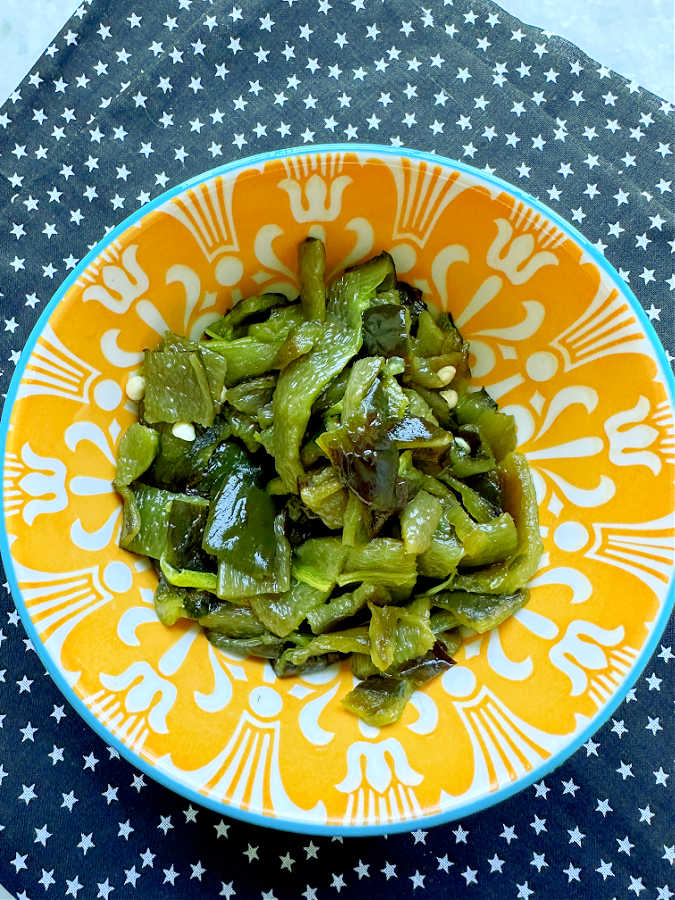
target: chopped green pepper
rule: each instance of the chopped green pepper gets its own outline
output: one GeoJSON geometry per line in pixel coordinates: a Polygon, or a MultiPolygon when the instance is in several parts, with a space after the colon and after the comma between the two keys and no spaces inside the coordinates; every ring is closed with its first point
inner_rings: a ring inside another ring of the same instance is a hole
{"type": "Polygon", "coordinates": [[[345,271],[326,286],[326,256],[322,241],[309,237],[298,248],[299,297],[292,301],[277,293],[241,298],[196,340],[170,332],[144,357],[145,396],[138,401],[138,418],[120,439],[115,486],[124,504],[119,545],[152,558],[159,577],[154,599],[157,616],[168,627],[182,618],[198,622],[215,648],[233,657],[256,656],[270,660],[278,677],[305,674],[349,657],[359,683],[343,700],[345,708],[376,727],[397,721],[415,690],[447,669],[465,636],[495,628],[528,601],[527,582],[537,569],[541,553],[536,499],[526,460],[515,452],[515,424],[482,389],[470,389],[469,349],[449,314],[427,306],[419,290],[398,280],[391,255],[384,253],[345,271]]]}

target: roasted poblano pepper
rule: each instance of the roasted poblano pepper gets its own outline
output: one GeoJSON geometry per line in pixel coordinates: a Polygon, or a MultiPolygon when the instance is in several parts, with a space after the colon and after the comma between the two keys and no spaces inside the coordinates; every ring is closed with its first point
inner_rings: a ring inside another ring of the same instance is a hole
{"type": "Polygon", "coordinates": [[[115,486],[124,502],[120,546],[152,558],[159,577],[153,603],[160,622],[169,626],[185,618],[200,624],[215,649],[232,658],[254,656],[269,660],[278,676],[302,675],[350,657],[357,684],[343,700],[345,708],[374,727],[397,722],[413,692],[450,667],[465,635],[497,628],[528,601],[527,582],[537,569],[541,552],[536,500],[527,462],[515,450],[515,424],[482,389],[470,388],[469,349],[449,314],[427,306],[419,290],[398,280],[392,258],[385,252],[325,283],[326,257],[322,242],[310,236],[298,247],[298,297],[266,293],[240,299],[197,339],[168,332],[156,349],[146,350],[142,372],[146,393],[138,402],[139,421],[130,425],[120,440],[115,486]]]}

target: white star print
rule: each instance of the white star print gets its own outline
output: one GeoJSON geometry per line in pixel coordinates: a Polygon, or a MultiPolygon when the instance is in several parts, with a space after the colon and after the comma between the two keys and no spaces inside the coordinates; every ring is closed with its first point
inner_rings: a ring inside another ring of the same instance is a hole
{"type": "Polygon", "coordinates": [[[137,872],[134,865],[132,868],[124,870],[125,878],[124,884],[131,884],[135,889],[136,885],[136,881],[140,878],[140,873],[137,872]]]}
{"type": "MultiPolygon", "coordinates": [[[[28,806],[30,802],[38,796],[34,789],[35,787],[35,782],[29,786],[28,786],[22,784],[22,791],[18,796],[18,800],[22,801],[28,806]]],[[[6,777],[6,774],[3,767],[2,771],[3,773],[2,778],[6,777]]]]}
{"type": "Polygon", "coordinates": [[[360,859],[358,865],[354,869],[360,881],[364,877],[369,877],[369,871],[368,873],[369,865],[364,863],[360,859]]]}
{"type": "Polygon", "coordinates": [[[22,742],[29,741],[34,742],[34,736],[39,729],[32,726],[30,720],[25,727],[19,729],[20,733],[23,735],[22,742]]]}
{"type": "Polygon", "coordinates": [[[201,861],[196,861],[198,863],[190,865],[191,871],[190,879],[196,878],[197,880],[201,881],[202,875],[206,873],[207,869],[202,866],[201,861]]]}
{"type": "Polygon", "coordinates": [[[163,869],[164,878],[163,883],[170,883],[173,887],[175,880],[180,874],[176,872],[172,864],[169,869],[163,869]]]}
{"type": "Polygon", "coordinates": [[[123,823],[118,823],[118,837],[124,837],[126,841],[134,830],[134,828],[130,824],[130,820],[128,819],[123,823]]]}
{"type": "Polygon", "coordinates": [[[620,765],[616,770],[622,777],[624,781],[629,777],[634,777],[631,764],[627,764],[621,761],[620,765]]]}
{"type": "Polygon", "coordinates": [[[43,868],[42,871],[42,875],[38,882],[40,884],[44,887],[45,891],[48,890],[51,885],[55,884],[55,880],[53,877],[54,869],[47,871],[43,868]]]}
{"type": "Polygon", "coordinates": [[[103,883],[97,883],[98,892],[97,894],[97,898],[102,898],[102,900],[108,900],[109,895],[114,889],[107,878],[103,883]]]}
{"type": "Polygon", "coordinates": [[[424,888],[425,875],[420,874],[419,870],[416,870],[413,876],[409,876],[413,886],[413,891],[417,888],[424,888]]]}
{"type": "Polygon", "coordinates": [[[569,861],[568,867],[562,870],[564,874],[568,875],[568,883],[571,883],[573,881],[580,881],[580,876],[581,868],[573,866],[574,865],[569,861]]]}
{"type": "Polygon", "coordinates": [[[216,832],[216,837],[227,837],[230,826],[221,819],[219,822],[214,825],[216,832]]]}
{"type": "Polygon", "coordinates": [[[614,877],[614,874],[612,870],[612,862],[606,862],[601,858],[600,865],[594,870],[601,875],[604,882],[609,877],[614,877]]]}
{"type": "Polygon", "coordinates": [[[332,873],[332,881],[331,885],[339,894],[342,888],[346,886],[342,874],[338,874],[332,873]]]}
{"type": "Polygon", "coordinates": [[[546,819],[542,819],[535,815],[533,822],[529,824],[535,830],[535,834],[539,835],[543,831],[547,831],[546,824],[546,819]]]}
{"type": "Polygon", "coordinates": [[[80,841],[77,845],[78,848],[82,849],[83,855],[86,856],[87,851],[95,846],[95,845],[92,839],[94,833],[90,833],[87,835],[81,832],[81,837],[80,841]]]}
{"type": "Polygon", "coordinates": [[[28,854],[20,855],[17,851],[14,859],[10,861],[10,864],[14,866],[17,874],[22,870],[27,869],[26,860],[28,858],[28,854]]]}
{"type": "Polygon", "coordinates": [[[618,851],[625,853],[630,857],[630,851],[635,845],[629,841],[628,835],[622,839],[616,838],[618,845],[618,851]]]}
{"type": "Polygon", "coordinates": [[[655,814],[651,810],[648,803],[644,808],[638,808],[640,815],[639,821],[651,825],[651,821],[655,814]]]}
{"type": "Polygon", "coordinates": [[[455,865],[448,857],[446,853],[443,857],[437,857],[437,869],[447,873],[450,866],[455,865]]]}

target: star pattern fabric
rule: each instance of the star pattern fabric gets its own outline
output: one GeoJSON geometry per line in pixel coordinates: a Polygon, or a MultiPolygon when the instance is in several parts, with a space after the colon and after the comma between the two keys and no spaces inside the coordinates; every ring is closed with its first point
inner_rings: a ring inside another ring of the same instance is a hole
{"type": "MultiPolygon", "coordinates": [[[[579,228],[629,283],[661,339],[671,364],[675,353],[672,107],[590,59],[567,41],[524,25],[485,0],[424,0],[424,6],[393,0],[252,0],[246,3],[196,0],[98,0],[82,4],[0,112],[0,391],[5,392],[23,345],[53,291],[95,243],[132,211],[180,181],[226,161],[263,151],[328,142],[368,142],[430,150],[486,169],[536,195],[579,228]]],[[[272,900],[381,897],[499,896],[518,898],[637,897],[670,900],[675,896],[675,847],[672,835],[672,627],[639,681],[607,724],[564,765],[524,792],[460,822],[385,838],[351,839],[299,836],[261,829],[196,808],[139,773],[94,735],[61,698],[33,651],[5,585],[0,599],[0,882],[20,900],[46,896],[105,899],[221,897],[272,900]]]]}

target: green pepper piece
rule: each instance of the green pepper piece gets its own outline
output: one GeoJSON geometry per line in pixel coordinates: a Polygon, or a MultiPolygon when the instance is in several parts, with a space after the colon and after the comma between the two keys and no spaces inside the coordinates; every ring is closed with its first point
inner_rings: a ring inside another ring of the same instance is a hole
{"type": "Polygon", "coordinates": [[[498,471],[501,480],[505,509],[512,514],[517,532],[517,544],[507,560],[479,571],[458,575],[455,586],[459,589],[480,593],[511,593],[524,586],[536,572],[543,549],[539,529],[537,500],[527,460],[521,454],[513,453],[506,456],[499,464],[498,471]]]}
{"type": "Polygon", "coordinates": [[[166,546],[162,558],[172,569],[215,573],[215,560],[203,552],[202,545],[203,534],[209,511],[209,504],[206,499],[199,497],[175,498],[171,501],[168,518],[166,546]]]}
{"type": "Polygon", "coordinates": [[[274,520],[274,560],[270,570],[261,578],[254,577],[235,565],[224,561],[219,561],[216,593],[221,599],[240,604],[247,604],[252,597],[263,594],[281,593],[290,589],[291,579],[291,547],[284,533],[284,515],[279,513],[274,520]]]}
{"type": "Polygon", "coordinates": [[[359,497],[362,502],[373,510],[390,513],[403,507],[407,500],[407,485],[399,476],[399,453],[394,443],[385,436],[380,436],[376,431],[371,434],[368,428],[362,427],[352,432],[345,428],[339,427],[323,433],[317,440],[319,446],[331,461],[348,489],[359,497]]]}
{"type": "Polygon", "coordinates": [[[481,524],[487,524],[499,516],[502,511],[498,509],[491,503],[465,483],[456,478],[448,472],[446,471],[439,473],[438,478],[445,483],[460,495],[463,505],[467,511],[475,521],[481,524]]]}
{"type": "Polygon", "coordinates": [[[340,414],[342,410],[343,399],[351,373],[351,368],[346,368],[333,378],[322,392],[317,398],[312,407],[312,414],[320,414],[335,409],[335,414],[340,414]]]}
{"type": "Polygon", "coordinates": [[[290,330],[279,350],[275,359],[275,368],[283,370],[295,360],[308,354],[323,338],[324,330],[322,323],[318,321],[302,321],[290,330]]]}
{"type": "Polygon", "coordinates": [[[209,494],[203,489],[202,482],[205,471],[209,468],[211,458],[219,446],[231,434],[228,423],[218,418],[211,427],[198,434],[194,441],[187,441],[175,436],[166,425],[160,426],[158,452],[147,476],[147,481],[157,486],[175,490],[187,486],[193,487],[200,493],[209,494]]]}
{"type": "Polygon", "coordinates": [[[426,358],[438,356],[449,350],[456,349],[460,349],[446,346],[446,336],[444,332],[438,325],[429,309],[426,309],[419,315],[417,333],[414,345],[415,355],[426,358]]]}
{"type": "Polygon", "coordinates": [[[182,569],[176,568],[169,563],[164,553],[160,559],[160,569],[167,582],[176,587],[189,588],[210,592],[214,594],[217,592],[217,585],[218,581],[215,573],[207,571],[202,571],[190,569],[182,569]]]}
{"type": "Polygon", "coordinates": [[[419,556],[417,561],[419,573],[425,576],[446,579],[455,573],[464,555],[464,548],[457,535],[454,527],[450,521],[444,504],[443,511],[436,530],[433,535],[428,549],[419,556]]]}
{"type": "Polygon", "coordinates": [[[503,494],[501,484],[498,473],[495,468],[490,471],[471,476],[466,479],[466,483],[475,490],[496,508],[502,511],[503,507],[503,494]]]}
{"type": "Polygon", "coordinates": [[[190,618],[183,602],[183,591],[172,586],[161,576],[154,593],[153,599],[155,611],[161,623],[166,626],[171,626],[181,618],[190,618]]]}
{"type": "Polygon", "coordinates": [[[375,414],[374,403],[374,393],[378,385],[378,376],[384,364],[384,358],[380,356],[369,356],[355,361],[350,368],[349,375],[342,401],[341,422],[343,426],[357,427],[375,414]]]}
{"type": "Polygon", "coordinates": [[[231,637],[214,630],[206,630],[206,637],[215,647],[229,654],[240,657],[252,656],[269,659],[276,659],[285,644],[283,640],[267,632],[252,637],[231,637]]]}
{"type": "Polygon", "coordinates": [[[282,371],[279,377],[273,400],[274,423],[272,448],[277,471],[290,492],[298,493],[298,480],[304,473],[300,458],[300,448],[310,416],[313,402],[335,375],[339,373],[358,351],[360,344],[360,334],[327,323],[324,340],[308,355],[295,360],[282,371]]]}
{"type": "Polygon", "coordinates": [[[302,666],[311,658],[330,653],[337,653],[346,654],[354,652],[368,652],[370,647],[367,627],[363,626],[331,633],[319,635],[314,637],[302,646],[287,649],[281,654],[278,667],[275,663],[275,673],[284,675],[296,674],[288,668],[302,666]]]}
{"type": "Polygon", "coordinates": [[[228,563],[219,561],[215,592],[220,599],[239,605],[249,605],[252,597],[261,594],[274,593],[281,589],[274,575],[266,579],[257,579],[228,563]]]}
{"type": "MultiPolygon", "coordinates": [[[[406,384],[412,383],[416,389],[433,389],[448,388],[448,381],[437,373],[446,367],[453,366],[456,370],[463,362],[464,358],[462,354],[456,351],[449,351],[436,356],[423,357],[412,351],[408,356],[406,372],[404,378],[406,384]]],[[[443,420],[439,416],[439,421],[443,420]]]]}
{"type": "Polygon", "coordinates": [[[300,497],[307,508],[322,520],[329,529],[338,529],[342,527],[347,500],[347,492],[332,467],[328,466],[300,480],[300,497]]]}
{"type": "Polygon", "coordinates": [[[293,564],[293,576],[298,580],[320,590],[326,590],[330,592],[334,587],[347,553],[347,548],[343,546],[339,538],[328,537],[309,539],[295,549],[295,556],[293,564]]]}
{"type": "Polygon", "coordinates": [[[405,416],[387,430],[387,436],[401,449],[426,448],[445,448],[451,443],[452,437],[449,433],[430,422],[420,418],[411,416],[405,416]]]}
{"type": "Polygon", "coordinates": [[[215,498],[225,480],[232,472],[234,468],[243,468],[243,477],[257,481],[260,476],[259,468],[250,463],[243,450],[234,442],[225,442],[217,445],[210,454],[207,461],[202,467],[194,469],[188,477],[188,484],[202,495],[211,500],[215,498]]]}
{"type": "Polygon", "coordinates": [[[401,532],[406,553],[417,554],[424,553],[430,546],[435,532],[439,524],[443,508],[441,503],[438,499],[422,489],[407,505],[400,514],[401,532]]]}
{"type": "Polygon", "coordinates": [[[246,381],[228,389],[226,393],[226,400],[228,404],[238,411],[249,416],[256,416],[260,408],[270,402],[276,385],[276,376],[264,376],[246,381]]]}
{"type": "Polygon", "coordinates": [[[365,351],[372,356],[396,357],[403,357],[407,356],[410,325],[409,315],[404,306],[390,304],[378,305],[365,311],[363,317],[363,338],[365,351]]]}
{"type": "Polygon", "coordinates": [[[299,581],[293,581],[290,590],[280,594],[263,594],[251,598],[251,606],[258,618],[269,631],[281,637],[286,637],[298,627],[313,608],[324,602],[330,592],[316,588],[299,581]]]}
{"type": "Polygon", "coordinates": [[[452,628],[448,630],[440,632],[436,634],[437,639],[443,646],[448,655],[451,657],[459,650],[463,643],[463,637],[460,628],[452,628]]]}
{"type": "Polygon", "coordinates": [[[371,515],[369,509],[351,490],[348,494],[343,520],[342,542],[345,546],[352,547],[361,546],[367,543],[371,536],[371,515]]]}
{"type": "Polygon", "coordinates": [[[221,606],[212,593],[202,590],[174,585],[167,581],[160,569],[158,584],[154,596],[155,609],[162,624],[169,626],[173,625],[178,618],[198,619],[221,606]]]}
{"type": "Polygon", "coordinates": [[[483,388],[479,391],[460,395],[454,411],[455,418],[460,425],[477,424],[492,450],[497,461],[501,460],[516,448],[516,439],[515,422],[512,416],[500,411],[495,402],[483,388]]]}
{"type": "Polygon", "coordinates": [[[363,581],[395,587],[416,577],[416,557],[406,551],[403,542],[392,538],[375,538],[364,546],[345,548],[347,552],[342,572],[337,577],[337,583],[341,586],[352,582],[363,581]]]}
{"type": "Polygon", "coordinates": [[[371,602],[368,604],[371,614],[369,630],[371,660],[380,671],[384,671],[426,653],[435,644],[435,636],[429,625],[429,598],[418,598],[406,607],[390,606],[378,607],[371,602]]]}
{"type": "Polygon", "coordinates": [[[465,567],[475,567],[486,566],[495,562],[507,559],[518,549],[518,534],[513,518],[506,512],[486,523],[475,523],[458,503],[449,509],[448,516],[464,549],[464,553],[460,566],[465,567]]]}
{"type": "Polygon", "coordinates": [[[124,433],[119,444],[117,454],[117,470],[115,479],[113,483],[116,488],[128,486],[142,475],[151,465],[157,453],[159,441],[159,435],[157,431],[134,422],[124,433]]]}
{"type": "Polygon", "coordinates": [[[120,540],[120,546],[133,552],[159,559],[162,555],[166,546],[168,522],[171,503],[179,495],[143,484],[137,481],[133,486],[124,488],[125,510],[125,519],[120,540]]]}
{"type": "Polygon", "coordinates": [[[399,720],[415,688],[411,681],[402,678],[390,677],[379,675],[370,675],[353,688],[341,701],[345,708],[369,725],[375,727],[382,727],[394,723],[399,720]]]}
{"type": "Polygon", "coordinates": [[[392,258],[385,252],[361,264],[345,270],[331,286],[328,293],[327,312],[329,318],[341,321],[352,329],[360,332],[362,315],[374,296],[379,286],[383,285],[388,278],[395,277],[395,270],[392,258]]]}
{"type": "MultiPolygon", "coordinates": [[[[429,389],[417,383],[414,388],[415,393],[426,403],[433,413],[433,418],[428,419],[432,421],[436,420],[438,424],[445,428],[449,428],[453,423],[452,415],[447,402],[436,390],[429,389]]],[[[409,388],[404,389],[409,391],[409,388]]],[[[412,407],[411,414],[413,414],[412,407]]]]}
{"type": "Polygon", "coordinates": [[[207,376],[212,399],[215,405],[222,402],[222,398],[226,373],[226,360],[219,354],[210,349],[207,345],[199,344],[199,354],[207,376]]]}
{"type": "Polygon", "coordinates": [[[319,240],[308,236],[298,247],[298,261],[301,305],[306,319],[310,321],[324,321],[326,311],[325,264],[326,259],[324,244],[319,240]]]}
{"type": "Polygon", "coordinates": [[[268,319],[262,322],[251,324],[248,328],[248,336],[260,342],[274,343],[283,342],[294,327],[300,324],[303,320],[302,310],[299,304],[293,304],[286,307],[272,309],[268,319]]]}
{"type": "MultiPolygon", "coordinates": [[[[419,315],[417,336],[414,342],[414,357],[426,359],[431,363],[430,368],[437,371],[442,365],[453,365],[456,370],[452,385],[459,393],[463,393],[471,377],[468,359],[468,346],[457,330],[449,314],[429,308],[419,315]],[[438,362],[442,357],[446,361],[442,363],[438,362]]],[[[431,387],[440,387],[429,382],[424,386],[431,387]]],[[[422,365],[420,375],[426,371],[422,365]]]]}
{"type": "Polygon", "coordinates": [[[416,334],[418,329],[419,317],[423,312],[427,310],[427,306],[423,299],[422,291],[403,281],[397,281],[395,287],[398,297],[397,302],[405,306],[409,313],[411,324],[411,333],[416,334]]]}
{"type": "MultiPolygon", "coordinates": [[[[441,608],[430,615],[429,626],[434,634],[438,636],[440,634],[454,628],[459,624],[459,620],[456,614],[448,608],[441,608]]],[[[436,596],[444,597],[444,594],[433,596],[432,601],[436,605],[436,596]]],[[[437,605],[445,607],[445,602],[437,605]]]]}
{"type": "Polygon", "coordinates": [[[459,590],[447,592],[442,592],[434,596],[433,603],[450,611],[455,616],[457,623],[470,628],[479,633],[483,633],[496,627],[524,606],[529,601],[529,592],[525,590],[519,590],[509,594],[492,594],[470,593],[459,590]]]}
{"type": "Polygon", "coordinates": [[[449,668],[453,663],[442,643],[437,641],[432,649],[424,655],[403,665],[392,675],[377,674],[368,676],[355,687],[342,701],[345,707],[368,724],[379,727],[393,723],[399,719],[414,691],[449,668]]]}
{"type": "Polygon", "coordinates": [[[161,430],[158,434],[158,451],[156,457],[148,474],[148,480],[161,487],[168,488],[175,486],[183,486],[193,470],[193,450],[192,443],[175,436],[168,430],[161,430]]]}
{"type": "Polygon", "coordinates": [[[198,353],[174,349],[166,350],[146,351],[143,368],[145,387],[143,414],[147,423],[165,422],[169,423],[184,422],[193,422],[206,426],[212,425],[214,416],[214,408],[207,376],[204,366],[198,353]]]}
{"type": "Polygon", "coordinates": [[[445,457],[446,469],[449,474],[461,479],[493,470],[496,464],[492,451],[488,443],[484,438],[478,425],[472,424],[461,427],[457,430],[454,441],[449,446],[445,457]]]}
{"type": "Polygon", "coordinates": [[[228,388],[246,379],[262,375],[276,368],[275,363],[276,356],[283,342],[281,339],[269,342],[260,341],[250,337],[243,337],[237,339],[229,340],[214,339],[208,343],[209,349],[223,356],[226,361],[226,371],[224,383],[228,388]]]}
{"type": "Polygon", "coordinates": [[[342,660],[344,654],[334,651],[322,654],[305,658],[303,655],[301,662],[294,662],[290,656],[283,654],[272,663],[275,674],[280,677],[288,677],[302,675],[315,672],[326,668],[342,660]]]}
{"type": "MultiPolygon", "coordinates": [[[[404,393],[408,401],[408,407],[407,411],[410,416],[416,417],[427,421],[434,425],[439,425],[438,420],[429,404],[423,397],[419,391],[409,388],[405,388],[404,393]]],[[[447,410],[447,404],[440,398],[439,398],[446,408],[447,410]]]]}
{"type": "Polygon", "coordinates": [[[350,660],[351,668],[353,676],[361,681],[373,675],[380,675],[380,671],[372,662],[370,655],[359,653],[352,653],[350,660]]]}
{"type": "Polygon", "coordinates": [[[391,602],[391,598],[388,592],[380,585],[363,583],[356,590],[331,599],[326,603],[317,604],[307,611],[306,618],[314,634],[320,634],[333,629],[337,625],[365,608],[369,601],[382,605],[391,602]]]}
{"type": "Polygon", "coordinates": [[[300,459],[300,449],[314,402],[331,380],[342,371],[352,357],[359,351],[361,344],[361,317],[371,298],[393,264],[388,256],[383,255],[345,273],[330,287],[324,336],[315,349],[306,356],[294,361],[281,372],[274,395],[274,432],[273,453],[278,473],[290,491],[298,493],[297,481],[304,471],[300,459]]]}
{"type": "Polygon", "coordinates": [[[402,507],[407,499],[406,484],[398,477],[399,459],[395,442],[388,429],[402,429],[401,434],[405,431],[404,416],[408,401],[395,378],[386,370],[384,357],[366,357],[358,360],[352,365],[342,404],[341,427],[326,431],[317,438],[318,445],[329,458],[347,488],[372,509],[389,512],[402,507]]]}
{"type": "Polygon", "coordinates": [[[264,313],[276,307],[284,306],[289,302],[283,294],[265,293],[260,295],[255,295],[239,300],[227,313],[207,327],[206,334],[213,338],[220,339],[230,339],[234,337],[235,329],[251,318],[258,318],[264,313]]]}
{"type": "Polygon", "coordinates": [[[198,618],[199,624],[203,627],[230,637],[241,638],[259,637],[265,634],[266,628],[256,617],[253,611],[249,608],[223,602],[214,606],[213,610],[198,618]]]}
{"type": "Polygon", "coordinates": [[[158,349],[182,352],[194,352],[198,354],[206,374],[212,399],[215,404],[219,404],[223,389],[226,365],[225,360],[219,355],[210,350],[206,344],[194,341],[184,336],[171,332],[167,332],[164,337],[158,349]]]}
{"type": "Polygon", "coordinates": [[[223,481],[210,509],[204,533],[203,546],[204,550],[256,579],[262,579],[270,574],[275,554],[274,507],[270,497],[262,488],[250,480],[250,465],[236,468],[223,481]]]}
{"type": "Polygon", "coordinates": [[[259,425],[257,419],[234,410],[228,410],[226,417],[234,437],[238,438],[244,445],[249,453],[253,454],[260,450],[263,445],[261,438],[261,430],[259,425]]]}

